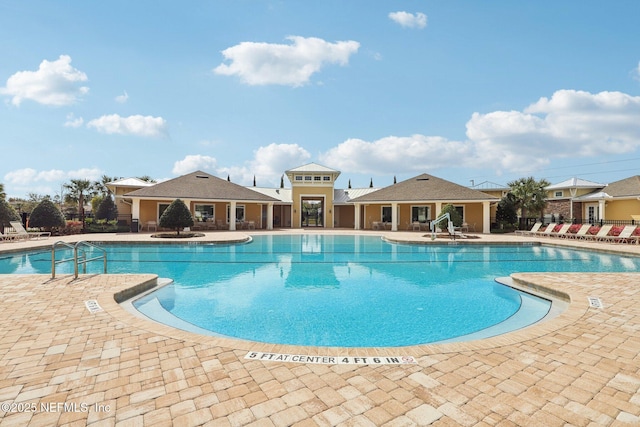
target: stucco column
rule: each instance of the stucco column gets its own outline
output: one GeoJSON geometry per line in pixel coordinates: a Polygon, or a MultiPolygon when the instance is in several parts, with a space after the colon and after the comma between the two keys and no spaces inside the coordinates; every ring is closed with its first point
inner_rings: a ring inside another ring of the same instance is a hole
{"type": "Polygon", "coordinates": [[[435,211],[436,211],[434,215],[434,219],[437,219],[440,214],[440,213],[442,210],[442,202],[436,202],[435,205],[435,211]]]}
{"type": "Polygon", "coordinates": [[[140,199],[136,198],[132,199],[132,219],[136,219],[140,220],[140,199]]]}
{"type": "Polygon", "coordinates": [[[266,217],[267,225],[267,230],[273,230],[273,212],[274,204],[272,203],[267,203],[267,219],[266,217]]]}
{"type": "Polygon", "coordinates": [[[391,220],[392,222],[391,231],[397,231],[398,229],[397,224],[398,226],[398,204],[396,203],[392,203],[392,216],[391,220]]]}
{"type": "Polygon", "coordinates": [[[490,232],[491,219],[490,218],[490,203],[490,201],[483,202],[483,220],[482,233],[485,234],[489,234],[490,232]]]}
{"type": "Polygon", "coordinates": [[[361,218],[361,205],[357,202],[354,206],[354,229],[356,230],[360,230],[361,228],[360,220],[361,218]]]}
{"type": "Polygon", "coordinates": [[[235,231],[236,229],[236,201],[230,201],[229,222],[229,230],[231,231],[235,231]]]}
{"type": "Polygon", "coordinates": [[[599,200],[599,214],[600,218],[599,219],[603,221],[606,220],[605,210],[606,202],[604,199],[603,200],[599,200]]]}

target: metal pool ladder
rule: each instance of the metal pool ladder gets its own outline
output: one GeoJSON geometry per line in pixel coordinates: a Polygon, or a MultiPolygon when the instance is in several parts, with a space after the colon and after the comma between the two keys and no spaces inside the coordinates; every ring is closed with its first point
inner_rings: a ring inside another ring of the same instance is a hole
{"type": "Polygon", "coordinates": [[[82,265],[83,270],[83,274],[86,274],[86,264],[89,262],[101,259],[103,260],[103,271],[105,275],[107,272],[107,257],[106,250],[100,247],[85,241],[80,241],[73,245],[62,241],[58,241],[53,244],[51,251],[51,279],[55,278],[56,268],[57,264],[73,261],[74,265],[74,278],[78,278],[79,272],[79,265],[82,265]],[[68,258],[56,261],[55,257],[56,248],[62,246],[73,251],[73,258],[68,258]],[[87,258],[87,252],[90,250],[96,250],[101,252],[102,254],[91,258],[87,258]]]}

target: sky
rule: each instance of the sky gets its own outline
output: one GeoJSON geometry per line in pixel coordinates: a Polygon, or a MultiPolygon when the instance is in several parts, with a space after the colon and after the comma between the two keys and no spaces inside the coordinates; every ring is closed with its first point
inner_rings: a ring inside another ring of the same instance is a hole
{"type": "Polygon", "coordinates": [[[256,0],[162,1],[0,0],[0,181],[9,197],[26,197],[29,193],[57,196],[71,179],[148,176],[161,181],[199,170],[245,185],[278,186],[285,170],[313,162],[342,171],[335,187],[383,187],[425,172],[467,186],[487,181],[502,185],[526,175],[556,183],[574,176],[603,184],[640,174],[640,3],[636,0],[599,1],[581,0],[520,2],[509,0],[465,1],[278,1],[256,0]]]}

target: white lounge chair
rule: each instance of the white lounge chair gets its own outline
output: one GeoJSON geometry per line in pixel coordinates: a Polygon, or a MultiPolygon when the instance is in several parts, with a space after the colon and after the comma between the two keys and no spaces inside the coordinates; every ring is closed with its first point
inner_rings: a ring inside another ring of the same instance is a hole
{"type": "Polygon", "coordinates": [[[617,243],[626,243],[632,240],[636,240],[632,236],[637,226],[633,225],[626,225],[623,229],[618,236],[606,236],[602,237],[600,241],[609,241],[617,243]]]}
{"type": "Polygon", "coordinates": [[[586,236],[588,231],[591,227],[591,225],[589,224],[583,224],[581,227],[575,234],[567,233],[563,236],[560,236],[569,239],[581,239],[585,237],[583,236],[586,236]]]}
{"type": "Polygon", "coordinates": [[[532,227],[530,230],[516,230],[515,233],[517,236],[518,234],[525,235],[535,235],[538,231],[542,225],[542,222],[536,222],[532,227]]]}
{"type": "Polygon", "coordinates": [[[607,240],[606,239],[612,227],[612,225],[603,225],[600,229],[598,233],[595,235],[587,235],[584,237],[588,240],[590,240],[601,241],[601,239],[607,240]]]}
{"type": "Polygon", "coordinates": [[[533,235],[538,236],[548,236],[552,234],[557,224],[558,223],[551,223],[542,231],[538,231],[533,235]]]}
{"type": "Polygon", "coordinates": [[[572,224],[568,223],[565,224],[564,223],[558,232],[552,232],[548,235],[551,237],[561,237],[565,236],[572,224]]]}
{"type": "Polygon", "coordinates": [[[20,221],[10,221],[10,224],[15,231],[16,231],[15,235],[19,238],[25,238],[29,239],[33,238],[37,239],[42,238],[46,238],[50,237],[51,233],[49,232],[28,232],[24,227],[20,221]]]}

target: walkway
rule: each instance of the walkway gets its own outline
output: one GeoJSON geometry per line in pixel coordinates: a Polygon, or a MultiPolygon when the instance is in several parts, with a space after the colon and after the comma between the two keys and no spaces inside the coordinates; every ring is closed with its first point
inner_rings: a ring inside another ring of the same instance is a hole
{"type": "MultiPolygon", "coordinates": [[[[442,425],[489,426],[640,425],[640,273],[619,274],[514,274],[519,283],[544,287],[569,294],[572,302],[568,310],[557,318],[525,330],[478,342],[388,349],[326,349],[268,345],[208,337],[178,331],[136,317],[122,309],[112,298],[115,293],[156,279],[151,275],[117,275],[83,276],[76,281],[67,276],[52,280],[45,276],[0,275],[0,403],[0,425],[101,425],[324,426],[381,426],[442,425]],[[290,363],[244,359],[249,351],[317,355],[347,354],[362,357],[390,354],[413,356],[417,364],[387,365],[357,365],[290,363]],[[590,308],[588,296],[600,297],[604,308],[590,308]],[[94,299],[102,310],[91,314],[84,302],[94,299]]],[[[598,245],[599,249],[613,251],[623,249],[640,253],[640,248],[628,245],[598,245]]],[[[421,241],[420,233],[391,233],[390,237],[421,241]]],[[[207,239],[239,238],[240,233],[207,233],[207,239]]],[[[148,235],[110,235],[100,239],[148,239],[148,235]]],[[[527,238],[483,236],[483,240],[513,241],[527,238]]],[[[0,250],[39,243],[0,244],[0,250]]],[[[565,243],[544,238],[546,243],[565,243]]]]}

